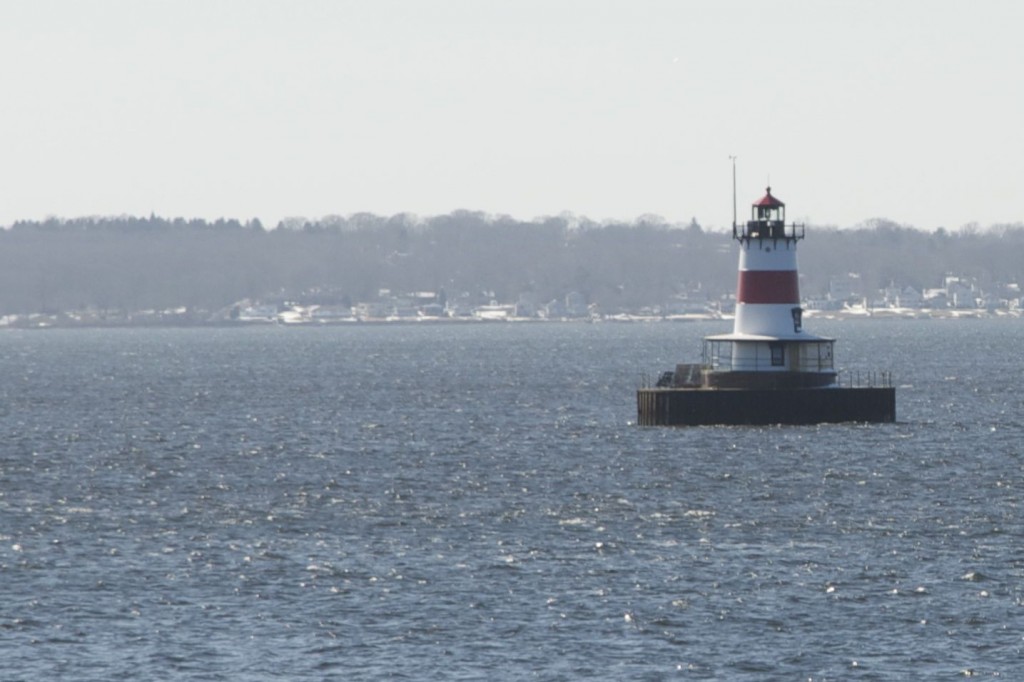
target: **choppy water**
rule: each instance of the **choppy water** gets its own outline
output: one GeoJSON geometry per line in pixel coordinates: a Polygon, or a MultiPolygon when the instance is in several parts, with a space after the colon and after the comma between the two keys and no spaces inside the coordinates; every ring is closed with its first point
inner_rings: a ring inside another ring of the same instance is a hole
{"type": "Polygon", "coordinates": [[[470,679],[961,679],[966,672],[1015,680],[1024,674],[1024,553],[1021,360],[1019,320],[810,322],[813,332],[838,335],[837,363],[896,372],[898,424],[674,429],[636,428],[634,391],[641,377],[697,357],[700,336],[725,330],[713,324],[513,325],[6,332],[0,335],[0,674],[4,680],[470,679]]]}

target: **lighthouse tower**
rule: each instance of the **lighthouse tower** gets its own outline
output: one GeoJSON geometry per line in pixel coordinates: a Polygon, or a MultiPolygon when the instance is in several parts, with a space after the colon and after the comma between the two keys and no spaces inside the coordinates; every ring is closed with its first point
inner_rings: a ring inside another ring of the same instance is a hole
{"type": "Polygon", "coordinates": [[[769,186],[764,196],[752,205],[751,218],[745,225],[733,224],[733,235],[739,246],[739,268],[733,333],[706,337],[704,341],[704,385],[711,388],[811,388],[829,386],[835,382],[836,374],[833,363],[833,339],[812,335],[803,330],[797,263],[797,245],[804,236],[804,226],[785,223],[785,204],[773,195],[769,186]]]}
{"type": "Polygon", "coordinates": [[[655,385],[637,389],[638,424],[648,426],[811,424],[834,422],[891,422],[895,420],[895,391],[888,373],[883,372],[877,382],[874,373],[867,375],[867,382],[838,382],[833,360],[834,339],[812,335],[803,329],[797,265],[797,246],[804,237],[804,226],[785,223],[785,205],[767,189],[766,195],[752,205],[751,218],[742,226],[734,220],[733,235],[739,246],[739,271],[733,332],[705,337],[701,364],[677,364],[675,371],[663,371],[655,385]]]}

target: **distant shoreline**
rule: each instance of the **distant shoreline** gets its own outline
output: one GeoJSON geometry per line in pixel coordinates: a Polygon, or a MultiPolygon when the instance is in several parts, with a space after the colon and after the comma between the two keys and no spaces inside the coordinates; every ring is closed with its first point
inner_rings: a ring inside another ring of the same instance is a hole
{"type": "MultiPolygon", "coordinates": [[[[35,314],[0,317],[0,330],[184,328],[311,327],[444,325],[456,326],[486,324],[490,325],[505,324],[693,324],[731,322],[733,317],[695,314],[687,315],[614,315],[570,318],[508,317],[501,318],[455,317],[343,318],[326,320],[289,318],[257,320],[195,319],[178,316],[132,316],[128,319],[114,317],[110,319],[77,319],[72,316],[35,314]]],[[[953,320],[997,319],[1018,319],[1023,316],[1020,310],[952,309],[943,310],[927,309],[863,309],[828,311],[810,309],[804,311],[804,319],[817,320],[915,320],[930,319],[953,320]]]]}

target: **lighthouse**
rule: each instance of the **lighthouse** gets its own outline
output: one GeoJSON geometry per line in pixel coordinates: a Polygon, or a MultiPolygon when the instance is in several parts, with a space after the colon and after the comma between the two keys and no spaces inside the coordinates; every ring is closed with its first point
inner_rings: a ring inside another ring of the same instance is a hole
{"type": "Polygon", "coordinates": [[[833,339],[813,335],[803,329],[797,262],[797,245],[805,236],[805,226],[785,223],[785,204],[773,195],[769,186],[764,196],[751,206],[751,219],[743,225],[733,225],[733,236],[739,246],[739,265],[734,326],[732,334],[705,337],[703,358],[708,386],[722,388],[749,388],[820,387],[833,384],[836,376],[833,364],[833,339]]]}
{"type": "Polygon", "coordinates": [[[767,188],[764,196],[752,204],[750,219],[742,224],[733,222],[733,237],[740,251],[733,332],[704,337],[701,363],[679,364],[674,371],[663,372],[655,386],[637,390],[638,425],[807,424],[830,422],[890,422],[895,420],[895,393],[889,373],[864,372],[862,382],[840,383],[834,362],[834,339],[811,334],[804,328],[797,262],[797,246],[805,238],[805,226],[786,222],[784,203],[767,188]]]}

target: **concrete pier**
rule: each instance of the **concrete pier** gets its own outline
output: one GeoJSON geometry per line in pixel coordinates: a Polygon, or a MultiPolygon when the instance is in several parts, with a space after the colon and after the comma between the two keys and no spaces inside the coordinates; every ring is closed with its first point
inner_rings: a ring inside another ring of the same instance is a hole
{"type": "Polygon", "coordinates": [[[754,425],[859,422],[883,423],[896,421],[895,387],[828,388],[758,389],[640,388],[637,393],[638,424],[644,426],[754,425]]]}

